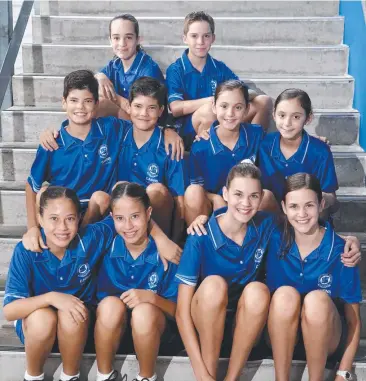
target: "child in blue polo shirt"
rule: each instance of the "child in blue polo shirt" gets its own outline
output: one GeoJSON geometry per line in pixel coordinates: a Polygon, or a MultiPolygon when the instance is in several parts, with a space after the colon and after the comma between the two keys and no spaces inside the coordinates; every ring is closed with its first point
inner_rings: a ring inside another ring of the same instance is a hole
{"type": "MultiPolygon", "coordinates": [[[[166,76],[168,91],[168,102],[173,116],[180,118],[178,122],[180,134],[185,138],[186,149],[190,147],[196,134],[208,129],[216,119],[216,115],[212,111],[212,104],[216,86],[224,81],[238,78],[224,63],[213,58],[208,53],[215,39],[215,26],[213,18],[204,12],[192,12],[186,16],[184,23],[184,33],[183,40],[188,47],[181,57],[167,69],[166,76]]],[[[257,95],[254,92],[248,113],[244,116],[243,121],[250,121],[268,128],[272,104],[270,98],[264,95],[257,95]]]]}
{"type": "Polygon", "coordinates": [[[268,321],[268,326],[277,380],[289,380],[292,355],[298,356],[302,351],[302,360],[306,357],[310,380],[322,380],[328,355],[340,363],[336,380],[352,380],[352,364],[359,344],[361,324],[359,304],[362,300],[359,269],[355,267],[345,267],[341,259],[344,248],[344,240],[334,232],[331,224],[320,225],[318,220],[325,203],[322,186],[314,175],[300,173],[287,177],[282,207],[286,216],[283,231],[278,231],[272,235],[267,256],[267,285],[273,294],[268,321]],[[303,343],[297,341],[298,330],[302,333],[303,343]]]}
{"type": "Polygon", "coordinates": [[[9,268],[5,292],[3,312],[7,320],[15,320],[16,331],[21,341],[25,346],[27,365],[25,380],[44,380],[43,366],[57,339],[63,363],[60,381],[79,381],[79,367],[88,332],[88,326],[93,316],[92,311],[95,304],[96,276],[96,267],[103,252],[112,243],[114,235],[113,220],[110,218],[78,231],[81,209],[79,199],[73,190],[61,187],[50,186],[40,196],[39,222],[42,227],[41,235],[48,248],[41,253],[36,253],[25,249],[21,242],[16,247],[9,268]]]}
{"type": "Polygon", "coordinates": [[[135,81],[130,89],[129,102],[129,111],[133,128],[129,130],[124,139],[122,150],[119,156],[118,177],[119,181],[135,182],[146,187],[153,209],[153,217],[156,222],[168,236],[172,236],[174,241],[178,242],[183,229],[183,205],[184,185],[182,161],[172,160],[169,154],[165,152],[163,130],[157,124],[159,117],[164,110],[165,86],[155,79],[150,77],[142,77],[135,81]]]}
{"type": "MultiPolygon", "coordinates": [[[[164,272],[164,266],[160,258],[155,242],[147,230],[152,211],[146,190],[138,184],[124,182],[116,186],[112,192],[111,201],[112,214],[116,229],[118,234],[114,240],[111,248],[105,256],[98,276],[97,297],[100,302],[97,309],[97,318],[95,328],[95,340],[98,371],[96,381],[115,380],[119,373],[113,370],[112,364],[122,336],[129,336],[125,331],[131,326],[133,342],[140,368],[136,380],[156,381],[155,364],[159,349],[160,342],[167,338],[168,333],[173,334],[175,329],[174,319],[176,306],[177,290],[177,285],[174,279],[177,266],[170,263],[168,269],[164,272]]],[[[129,344],[123,339],[121,346],[125,348],[129,344]]]]}
{"type": "Polygon", "coordinates": [[[110,22],[109,27],[109,36],[111,45],[114,53],[114,57],[96,76],[99,83],[99,87],[101,98],[97,113],[98,116],[115,116],[122,119],[129,119],[128,108],[129,110],[128,97],[130,87],[135,80],[143,76],[150,76],[155,78],[164,84],[164,77],[157,63],[147,54],[143,50],[140,44],[139,29],[139,24],[135,17],[129,14],[125,14],[114,17],[110,22]]]}
{"type": "Polygon", "coordinates": [[[270,297],[268,288],[262,283],[255,281],[272,231],[276,225],[274,217],[266,212],[257,212],[262,198],[262,189],[260,179],[260,171],[253,164],[243,163],[233,167],[228,175],[227,184],[223,191],[223,197],[227,203],[227,207],[214,212],[205,227],[207,235],[194,235],[188,237],[176,276],[179,287],[177,310],[176,317],[180,333],[191,362],[197,380],[215,380],[221,344],[223,340],[225,321],[227,308],[236,311],[235,324],[233,331],[233,342],[228,371],[225,380],[236,380],[266,322],[270,297]]]}
{"type": "Polygon", "coordinates": [[[193,144],[189,158],[189,172],[190,184],[186,190],[184,197],[185,213],[185,220],[189,226],[198,215],[210,215],[212,210],[216,210],[226,205],[222,195],[222,190],[226,182],[227,175],[232,167],[247,158],[255,164],[260,143],[264,135],[264,131],[261,126],[242,122],[249,109],[249,103],[248,89],[241,80],[230,80],[221,83],[216,87],[213,110],[218,120],[211,127],[209,131],[209,140],[202,139],[193,144]]]}
{"type": "Polygon", "coordinates": [[[327,214],[336,210],[337,202],[335,193],[338,188],[337,178],[332,154],[328,145],[317,138],[311,136],[303,129],[312,119],[312,113],[311,100],[305,91],[298,89],[287,89],[280,94],[275,101],[273,117],[278,131],[267,135],[260,146],[259,157],[259,164],[262,174],[263,187],[267,190],[265,198],[269,205],[275,198],[280,203],[283,197],[286,178],[291,175],[300,172],[312,174],[318,177],[322,188],[327,214]]]}

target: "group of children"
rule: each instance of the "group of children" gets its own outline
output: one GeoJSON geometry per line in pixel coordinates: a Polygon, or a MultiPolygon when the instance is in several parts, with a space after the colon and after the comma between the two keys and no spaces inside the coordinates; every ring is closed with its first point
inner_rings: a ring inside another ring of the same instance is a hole
{"type": "Polygon", "coordinates": [[[181,337],[197,380],[215,380],[222,342],[229,342],[231,349],[226,381],[237,380],[253,348],[260,342],[272,349],[277,381],[289,381],[292,356],[307,357],[310,381],[321,381],[328,356],[341,361],[336,380],[352,379],[351,370],[360,335],[359,303],[361,299],[359,272],[359,241],[353,237],[340,237],[332,230],[331,215],[337,208],[335,192],[338,187],[332,154],[326,143],[307,134],[304,128],[312,119],[311,100],[303,90],[285,89],[275,101],[272,113],[278,132],[267,133],[272,106],[270,98],[253,92],[223,63],[212,58],[208,53],[215,38],[213,18],[203,12],[193,12],[185,18],[183,39],[189,48],[168,68],[165,80],[158,66],[141,48],[138,21],[131,15],[116,16],[109,24],[110,40],[115,56],[99,74],[80,69],[65,76],[62,104],[68,118],[57,132],[44,131],[26,186],[28,231],[15,249],[9,270],[4,301],[4,316],[15,322],[16,332],[25,346],[27,361],[25,380],[44,380],[43,367],[50,351],[59,350],[63,364],[60,381],[77,381],[84,347],[95,346],[97,369],[96,381],[115,380],[119,373],[113,369],[114,354],[134,350],[139,363],[138,381],[156,381],[155,365],[161,343],[171,345],[181,337]],[[191,151],[183,159],[184,149],[191,151]]]}

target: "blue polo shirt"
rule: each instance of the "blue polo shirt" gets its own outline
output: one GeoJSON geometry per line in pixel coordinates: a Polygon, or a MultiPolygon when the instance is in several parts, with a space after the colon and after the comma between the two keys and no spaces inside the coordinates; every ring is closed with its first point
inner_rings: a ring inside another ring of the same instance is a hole
{"type": "Polygon", "coordinates": [[[91,129],[85,140],[83,141],[70,135],[67,130],[68,120],[63,122],[57,139],[58,149],[54,151],[47,151],[39,146],[31,171],[28,182],[34,192],[38,192],[42,186],[43,182],[47,181],[52,185],[62,186],[74,189],[82,203],[84,208],[95,191],[101,191],[110,192],[117,179],[117,165],[118,155],[120,151],[125,133],[132,125],[128,122],[111,117],[95,119],[92,122],[91,129]]]}
{"type": "Polygon", "coordinates": [[[260,143],[264,136],[264,130],[260,125],[256,125],[245,123],[241,124],[239,138],[233,150],[231,150],[222,143],[216,133],[218,121],[210,127],[210,136],[209,140],[202,139],[192,145],[189,160],[189,166],[190,184],[197,184],[203,186],[206,191],[216,194],[222,194],[222,189],[226,182],[227,176],[231,168],[245,159],[249,159],[255,164],[260,143]]]}
{"type": "Polygon", "coordinates": [[[160,183],[166,186],[173,196],[182,196],[184,193],[184,188],[183,165],[182,161],[172,160],[170,156],[166,154],[164,143],[164,135],[162,129],[156,126],[153,133],[150,138],[142,147],[138,148],[133,137],[133,128],[128,131],[123,142],[123,147],[119,157],[118,174],[118,181],[124,181],[135,182],[145,187],[155,183],[160,183]]]}
{"type": "Polygon", "coordinates": [[[114,240],[111,248],[108,253],[104,256],[103,262],[98,275],[97,298],[99,301],[108,296],[115,296],[119,297],[122,293],[131,289],[139,289],[150,290],[162,297],[170,300],[176,303],[177,297],[177,285],[174,281],[177,266],[168,261],[168,270],[164,272],[164,265],[160,258],[155,242],[151,236],[149,236],[149,241],[145,250],[135,259],[131,255],[122,237],[117,235],[114,240]]]}
{"type": "Polygon", "coordinates": [[[164,77],[158,65],[147,53],[142,50],[139,50],[130,68],[125,73],[121,58],[115,57],[103,68],[101,70],[110,80],[113,83],[116,93],[121,96],[128,99],[130,88],[134,81],[143,76],[149,76],[157,79],[164,84],[164,77]]]}
{"type": "MultiPolygon", "coordinates": [[[[88,226],[80,230],[67,249],[61,261],[50,250],[46,249],[39,253],[26,250],[20,241],[15,248],[9,268],[5,291],[4,306],[16,300],[41,295],[53,291],[76,296],[86,303],[95,303],[96,279],[98,267],[102,256],[112,243],[115,233],[113,220],[110,216],[102,221],[88,226]]],[[[42,231],[43,240],[46,238],[42,231]]]]}
{"type": "MultiPolygon", "coordinates": [[[[179,59],[168,67],[166,74],[166,81],[168,92],[168,104],[175,101],[194,100],[214,96],[217,85],[227,80],[238,78],[224,63],[213,58],[208,54],[205,66],[201,72],[194,68],[188,57],[188,48],[179,59]]],[[[184,130],[185,125],[190,123],[191,114],[178,119],[176,128],[184,130]]]]}
{"type": "Polygon", "coordinates": [[[218,223],[217,218],[226,212],[227,208],[221,208],[213,213],[208,222],[205,226],[208,234],[200,236],[196,235],[189,236],[186,242],[176,276],[176,281],[181,284],[185,284],[190,286],[195,287],[199,281],[211,275],[218,275],[224,278],[228,284],[230,297],[230,288],[238,284],[243,286],[256,279],[257,273],[267,247],[271,233],[277,224],[274,216],[265,212],[259,212],[252,218],[248,224],[247,231],[243,244],[240,246],[225,235],[221,230],[218,223]]]}
{"type": "Polygon", "coordinates": [[[344,266],[341,261],[341,255],[344,251],[345,241],[336,234],[330,224],[326,223],[325,227],[326,231],[319,247],[303,259],[301,258],[297,244],[294,242],[287,253],[282,250],[283,240],[282,233],[277,229],[271,237],[267,257],[267,285],[272,292],[282,286],[291,286],[297,289],[300,294],[306,294],[315,290],[322,290],[328,293],[330,297],[342,299],[345,303],[359,303],[362,299],[359,269],[357,266],[352,268],[344,266]]]}
{"type": "Polygon", "coordinates": [[[278,201],[282,201],[285,187],[285,181],[287,177],[300,172],[311,174],[316,176],[320,182],[322,191],[328,193],[334,193],[338,188],[338,183],[332,154],[328,145],[317,138],[310,136],[304,130],[302,140],[296,153],[288,159],[285,159],[280,148],[280,140],[281,136],[279,132],[267,134],[260,146],[259,153],[259,167],[262,173],[262,182],[265,189],[271,190],[278,201]]]}

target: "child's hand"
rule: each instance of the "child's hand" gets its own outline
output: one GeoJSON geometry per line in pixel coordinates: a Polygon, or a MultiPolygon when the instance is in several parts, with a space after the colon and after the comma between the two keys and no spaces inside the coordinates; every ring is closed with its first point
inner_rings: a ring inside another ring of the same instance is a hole
{"type": "Polygon", "coordinates": [[[22,240],[23,245],[26,250],[29,250],[35,252],[42,252],[42,249],[48,249],[48,248],[44,242],[39,227],[35,226],[31,228],[23,235],[22,240]]]}
{"type": "Polygon", "coordinates": [[[57,150],[59,147],[55,139],[58,137],[60,131],[48,129],[44,131],[43,131],[40,136],[40,143],[43,148],[47,151],[50,151],[57,150]]]}
{"type": "Polygon", "coordinates": [[[167,128],[164,130],[165,148],[167,155],[169,155],[169,146],[171,146],[171,158],[172,160],[176,159],[178,161],[184,158],[184,144],[182,138],[171,128],[167,128]]]}
{"type": "Polygon", "coordinates": [[[159,255],[163,263],[165,272],[168,268],[168,261],[173,263],[177,265],[179,264],[182,253],[182,249],[175,243],[172,241],[168,239],[167,238],[164,242],[164,247],[160,247],[162,246],[157,244],[158,248],[159,255]]]}
{"type": "Polygon", "coordinates": [[[78,298],[72,295],[56,292],[50,292],[50,304],[57,309],[64,312],[68,314],[73,322],[78,325],[84,323],[88,318],[88,313],[87,309],[82,301],[78,298]]]}
{"type": "Polygon", "coordinates": [[[204,130],[200,133],[195,136],[194,142],[199,141],[202,139],[207,140],[209,140],[210,136],[209,130],[207,129],[208,130],[204,130]]]}
{"type": "Polygon", "coordinates": [[[110,100],[113,102],[116,102],[117,98],[115,90],[113,85],[109,78],[104,74],[103,73],[99,73],[95,75],[95,77],[98,81],[99,87],[99,94],[100,96],[110,100]]]}
{"type": "Polygon", "coordinates": [[[190,235],[194,235],[196,234],[199,236],[203,235],[201,234],[207,235],[207,232],[204,226],[204,225],[208,220],[208,216],[204,215],[200,215],[193,221],[187,229],[187,233],[190,235]]]}
{"type": "Polygon", "coordinates": [[[341,256],[341,260],[343,264],[347,267],[354,267],[358,265],[360,263],[362,255],[361,254],[361,248],[360,243],[357,237],[353,236],[347,236],[343,254],[341,256]]]}
{"type": "Polygon", "coordinates": [[[135,289],[131,289],[121,294],[120,299],[131,309],[132,309],[141,303],[149,303],[153,304],[153,300],[155,295],[152,291],[148,290],[135,289]]]}

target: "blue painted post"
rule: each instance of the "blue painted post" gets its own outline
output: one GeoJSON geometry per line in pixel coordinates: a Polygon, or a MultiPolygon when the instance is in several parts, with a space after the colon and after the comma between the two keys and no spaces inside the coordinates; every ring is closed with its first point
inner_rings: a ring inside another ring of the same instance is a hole
{"type": "Polygon", "coordinates": [[[345,17],[344,43],[350,47],[349,66],[349,74],[353,76],[355,80],[355,90],[353,106],[355,109],[359,110],[361,118],[360,127],[359,142],[362,148],[366,151],[366,24],[364,11],[361,0],[357,1],[340,0],[340,15],[345,17]]]}

